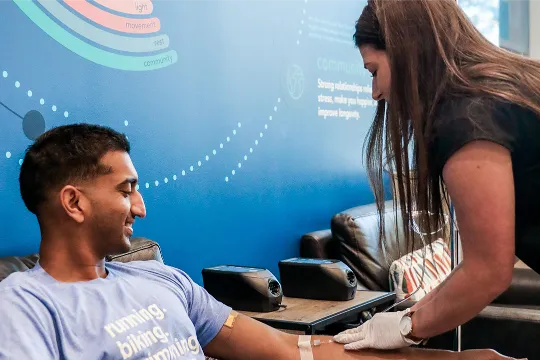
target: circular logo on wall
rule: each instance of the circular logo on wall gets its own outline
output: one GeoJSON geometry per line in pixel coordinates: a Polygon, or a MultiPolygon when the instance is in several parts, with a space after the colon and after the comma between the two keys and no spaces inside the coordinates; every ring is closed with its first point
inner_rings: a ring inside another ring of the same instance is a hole
{"type": "Polygon", "coordinates": [[[301,98],[304,92],[305,86],[305,79],[303,71],[301,67],[296,64],[293,64],[288,68],[286,78],[287,89],[289,94],[292,99],[297,100],[301,98]]]}

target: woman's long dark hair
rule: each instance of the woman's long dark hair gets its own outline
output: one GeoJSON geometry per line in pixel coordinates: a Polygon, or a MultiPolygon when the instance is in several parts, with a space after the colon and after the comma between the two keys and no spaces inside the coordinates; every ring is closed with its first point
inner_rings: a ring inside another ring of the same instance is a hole
{"type": "Polygon", "coordinates": [[[373,188],[380,217],[380,240],[384,243],[384,201],[383,174],[385,165],[395,176],[395,194],[400,200],[394,202],[394,209],[400,208],[407,245],[414,249],[414,239],[412,231],[414,210],[422,210],[423,214],[415,219],[424,232],[430,233],[444,227],[443,214],[447,198],[441,174],[434,171],[430,166],[429,152],[432,128],[436,112],[443,96],[485,96],[513,103],[530,109],[540,115],[540,63],[500,48],[490,42],[477,30],[454,0],[369,0],[357,23],[354,38],[357,47],[370,45],[377,49],[385,51],[389,59],[391,74],[391,86],[388,104],[383,100],[378,103],[376,114],[365,143],[367,172],[373,188]]]}

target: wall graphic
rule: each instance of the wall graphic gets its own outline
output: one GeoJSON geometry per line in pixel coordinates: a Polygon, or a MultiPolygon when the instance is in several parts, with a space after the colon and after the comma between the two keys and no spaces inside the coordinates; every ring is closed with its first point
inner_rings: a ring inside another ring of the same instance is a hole
{"type": "Polygon", "coordinates": [[[35,3],[27,0],[14,0],[15,4],[38,26],[50,36],[61,44],[75,53],[93,62],[109,67],[124,70],[142,71],[155,69],[171,65],[177,61],[177,55],[174,50],[159,51],[169,47],[169,39],[166,34],[156,35],[161,29],[160,20],[156,17],[151,17],[153,6],[150,1],[123,1],[101,0],[95,5],[87,1],[73,0],[39,0],[35,3]],[[116,52],[148,53],[160,51],[154,55],[124,55],[116,52]],[[145,18],[136,18],[112,13],[108,10],[131,15],[144,14],[145,18]],[[69,29],[81,37],[76,37],[53,20],[52,17],[69,29]],[[102,29],[98,25],[109,30],[113,30],[118,33],[112,33],[102,29]],[[102,46],[110,50],[105,50],[95,46],[92,43],[102,46]],[[135,37],[136,34],[144,34],[144,37],[135,37]],[[96,5],[101,4],[103,9],[96,5]]]}
{"type": "Polygon", "coordinates": [[[297,255],[301,234],[329,227],[331,216],[341,210],[374,200],[361,163],[364,137],[373,117],[375,104],[371,97],[371,79],[352,40],[355,22],[366,2],[324,0],[255,1],[75,0],[14,0],[0,2],[0,125],[0,256],[27,254],[39,250],[39,230],[36,220],[24,207],[18,191],[18,173],[25,148],[43,131],[61,124],[87,122],[107,125],[125,133],[133,144],[132,157],[140,177],[140,189],[147,205],[148,217],[135,223],[135,235],[154,239],[161,244],[166,262],[184,269],[198,282],[202,267],[229,264],[267,267],[277,276],[277,261],[297,255]]]}

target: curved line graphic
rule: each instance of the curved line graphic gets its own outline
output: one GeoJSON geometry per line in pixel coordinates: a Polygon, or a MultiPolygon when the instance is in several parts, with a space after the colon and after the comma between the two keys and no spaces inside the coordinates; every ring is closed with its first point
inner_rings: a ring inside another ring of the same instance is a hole
{"type": "Polygon", "coordinates": [[[171,65],[177,61],[177,53],[173,50],[151,56],[146,56],[138,57],[115,54],[99,49],[88,44],[71,34],[64,29],[42,12],[40,8],[30,0],[13,0],[16,5],[38,26],[51,37],[64,46],[73,52],[86,59],[98,64],[109,67],[123,70],[134,71],[147,71],[162,68],[171,65]]]}
{"type": "MultiPolygon", "coordinates": [[[[75,32],[84,37],[94,42],[112,49],[129,52],[151,52],[169,47],[169,37],[166,35],[162,35],[145,38],[137,38],[114,34],[98,28],[84,21],[71,12],[57,1],[45,0],[37,0],[38,3],[61,22],[75,32]]],[[[124,1],[120,1],[122,4],[124,1]]]]}
{"type": "Polygon", "coordinates": [[[121,32],[129,33],[144,34],[156,32],[160,30],[160,20],[156,17],[144,19],[132,19],[112,14],[98,8],[84,0],[64,0],[65,3],[76,11],[93,21],[108,28],[121,32]]]}
{"type": "Polygon", "coordinates": [[[129,14],[137,15],[144,14],[151,14],[153,11],[153,5],[150,0],[124,0],[120,1],[116,0],[93,0],[97,3],[105,7],[115,11],[124,13],[129,14]]]}
{"type": "Polygon", "coordinates": [[[9,107],[4,103],[1,101],[0,100],[0,105],[2,106],[13,114],[18,117],[22,120],[24,119],[23,116],[22,116],[9,107]]]}

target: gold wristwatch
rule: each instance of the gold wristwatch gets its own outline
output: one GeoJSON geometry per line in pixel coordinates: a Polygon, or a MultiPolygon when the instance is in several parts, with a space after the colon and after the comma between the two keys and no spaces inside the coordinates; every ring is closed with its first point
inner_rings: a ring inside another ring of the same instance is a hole
{"type": "Polygon", "coordinates": [[[416,345],[423,344],[427,343],[428,339],[419,338],[413,335],[414,328],[413,330],[412,315],[415,313],[409,309],[407,311],[400,321],[399,326],[401,334],[407,339],[416,345]]]}

